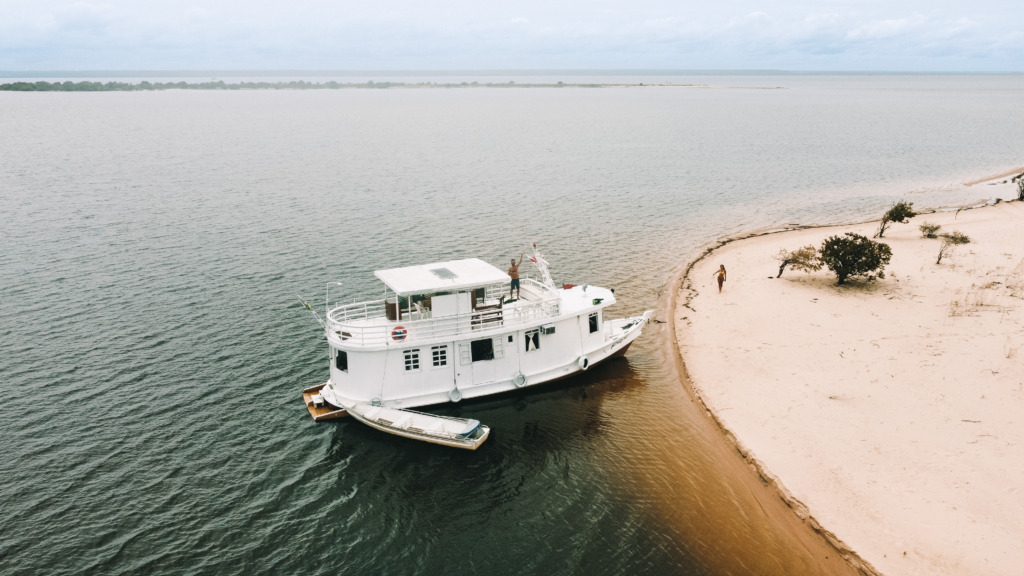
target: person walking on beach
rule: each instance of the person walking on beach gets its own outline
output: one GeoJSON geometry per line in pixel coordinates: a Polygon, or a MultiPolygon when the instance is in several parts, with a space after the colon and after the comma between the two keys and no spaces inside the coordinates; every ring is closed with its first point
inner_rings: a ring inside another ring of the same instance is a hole
{"type": "Polygon", "coordinates": [[[511,264],[507,274],[511,277],[510,292],[510,299],[512,296],[512,291],[515,290],[516,294],[516,299],[519,299],[520,288],[519,269],[523,259],[524,253],[521,254],[518,264],[514,258],[511,260],[511,264]]]}
{"type": "Polygon", "coordinates": [[[726,279],[726,270],[724,265],[720,265],[719,270],[714,273],[713,276],[717,276],[717,281],[718,285],[719,293],[721,293],[723,285],[726,279]]]}

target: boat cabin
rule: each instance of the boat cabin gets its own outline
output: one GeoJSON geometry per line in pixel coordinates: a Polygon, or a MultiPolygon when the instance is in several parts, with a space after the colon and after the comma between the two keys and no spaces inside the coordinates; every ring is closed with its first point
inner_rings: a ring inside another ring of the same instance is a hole
{"type": "Polygon", "coordinates": [[[555,289],[529,278],[521,278],[520,300],[511,298],[509,287],[511,279],[507,273],[477,258],[375,271],[374,275],[384,283],[384,297],[380,300],[340,306],[328,311],[328,333],[337,336],[344,342],[343,347],[378,348],[397,344],[406,345],[414,340],[450,338],[491,328],[509,328],[522,323],[558,315],[560,298],[555,289]]]}
{"type": "Polygon", "coordinates": [[[502,302],[500,296],[495,300],[495,293],[488,294],[488,287],[511,281],[508,274],[479,259],[474,258],[440,263],[376,271],[375,276],[384,282],[387,316],[389,320],[402,320],[404,315],[415,319],[440,318],[469,314],[483,306],[498,308],[502,302]],[[488,303],[488,295],[493,302],[488,303]]]}

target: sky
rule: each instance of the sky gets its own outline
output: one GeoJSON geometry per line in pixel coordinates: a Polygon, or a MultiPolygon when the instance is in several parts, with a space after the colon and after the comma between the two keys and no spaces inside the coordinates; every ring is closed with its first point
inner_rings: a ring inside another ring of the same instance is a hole
{"type": "Polygon", "coordinates": [[[1024,7],[1019,0],[845,0],[841,1],[705,0],[534,0],[497,2],[489,0],[85,0],[0,0],[0,71],[70,70],[624,70],[728,70],[1024,72],[1024,7]]]}

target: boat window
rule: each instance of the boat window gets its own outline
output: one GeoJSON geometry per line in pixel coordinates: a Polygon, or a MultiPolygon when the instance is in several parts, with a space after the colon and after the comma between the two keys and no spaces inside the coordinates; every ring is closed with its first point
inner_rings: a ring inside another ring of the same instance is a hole
{"type": "Polygon", "coordinates": [[[419,370],[419,352],[418,348],[413,350],[404,350],[405,369],[408,371],[415,370],[419,370]]]}
{"type": "Polygon", "coordinates": [[[337,369],[344,372],[348,372],[347,352],[340,350],[336,350],[335,355],[335,365],[337,369]]]}
{"type": "Polygon", "coordinates": [[[536,350],[540,348],[540,332],[539,328],[534,330],[530,330],[525,332],[525,351],[536,350]]]}
{"type": "Polygon", "coordinates": [[[494,347],[492,339],[488,338],[471,342],[472,361],[493,360],[494,358],[494,347]]]}
{"type": "Polygon", "coordinates": [[[589,323],[590,333],[598,332],[599,328],[599,313],[596,312],[589,315],[589,323]]]}
{"type": "Polygon", "coordinates": [[[417,304],[421,308],[430,310],[432,301],[432,295],[427,294],[425,295],[413,295],[410,300],[414,308],[417,304]]]}
{"type": "Polygon", "coordinates": [[[432,346],[432,358],[433,366],[438,367],[447,365],[447,345],[432,346]]]}

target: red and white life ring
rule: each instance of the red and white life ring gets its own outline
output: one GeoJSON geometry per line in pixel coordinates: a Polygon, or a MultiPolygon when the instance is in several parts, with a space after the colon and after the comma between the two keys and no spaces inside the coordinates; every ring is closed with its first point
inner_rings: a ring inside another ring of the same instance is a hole
{"type": "Polygon", "coordinates": [[[396,341],[402,341],[407,337],[408,333],[406,329],[402,326],[396,326],[391,333],[391,337],[396,341]]]}

